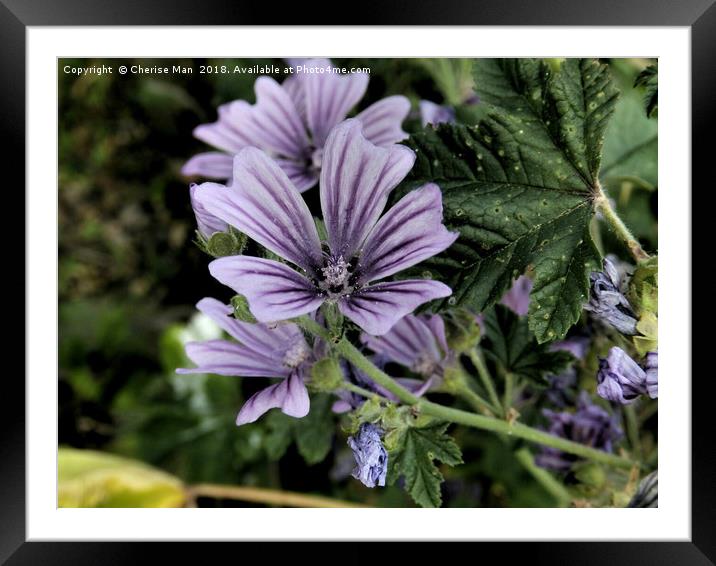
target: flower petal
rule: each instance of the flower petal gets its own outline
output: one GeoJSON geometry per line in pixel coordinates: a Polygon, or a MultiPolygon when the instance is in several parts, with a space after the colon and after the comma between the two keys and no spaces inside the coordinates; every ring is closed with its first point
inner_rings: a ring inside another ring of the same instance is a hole
{"type": "Polygon", "coordinates": [[[297,325],[290,323],[269,326],[261,323],[248,323],[242,322],[233,317],[233,308],[213,298],[204,298],[197,303],[197,309],[209,317],[226,332],[250,350],[274,360],[279,365],[287,350],[294,346],[299,341],[305,341],[302,331],[297,325]]]}
{"type": "Polygon", "coordinates": [[[290,416],[301,418],[308,414],[310,407],[310,400],[304,383],[298,372],[292,372],[287,378],[260,391],[248,399],[238,414],[236,421],[238,426],[256,421],[261,416],[272,408],[281,408],[282,412],[290,416]]]}
{"type": "Polygon", "coordinates": [[[276,163],[263,152],[255,148],[246,148],[235,157],[233,182],[229,189],[219,186],[212,186],[198,193],[198,198],[206,210],[230,224],[273,252],[312,273],[322,262],[321,247],[315,223],[307,206],[299,193],[276,163]]]}
{"type": "Polygon", "coordinates": [[[315,72],[303,72],[299,75],[305,95],[307,123],[314,143],[317,147],[323,147],[326,140],[332,128],[342,121],[350,110],[358,103],[365,93],[370,77],[364,73],[357,73],[343,74],[329,71],[334,67],[328,59],[313,59],[306,62],[303,66],[314,68],[315,72]],[[317,71],[323,69],[322,73],[317,71]]]}
{"type": "Polygon", "coordinates": [[[442,199],[440,190],[436,184],[428,184],[407,194],[380,219],[365,241],[360,266],[360,282],[366,282],[386,277],[412,266],[447,249],[457,238],[459,234],[448,231],[442,223],[442,199]]]}
{"type": "Polygon", "coordinates": [[[429,123],[435,126],[442,123],[451,123],[455,121],[455,113],[454,109],[448,106],[442,106],[427,100],[421,100],[419,103],[419,110],[422,126],[426,127],[429,123]]]}
{"type": "Polygon", "coordinates": [[[308,168],[302,163],[292,160],[277,158],[273,159],[286,174],[294,186],[302,193],[306,190],[315,186],[319,178],[319,173],[317,169],[308,168]]]}
{"type": "Polygon", "coordinates": [[[300,159],[308,158],[310,143],[299,112],[288,93],[273,78],[262,76],[255,81],[256,104],[252,105],[242,100],[232,102],[219,107],[219,120],[212,124],[208,124],[197,127],[194,132],[196,137],[220,149],[234,153],[247,146],[254,146],[278,156],[300,159]]]}
{"type": "Polygon", "coordinates": [[[185,345],[187,356],[198,366],[194,368],[180,368],[175,371],[180,374],[194,374],[207,373],[230,376],[261,377],[281,377],[288,375],[289,369],[281,364],[280,360],[267,356],[259,355],[254,351],[240,344],[223,340],[211,340],[200,342],[190,342],[185,345]]]}
{"type": "Polygon", "coordinates": [[[338,304],[340,311],[358,325],[369,334],[377,336],[387,333],[401,318],[410,313],[418,306],[433,299],[450,296],[452,290],[441,282],[426,280],[405,280],[378,284],[369,286],[351,295],[340,300],[338,304]]]}
{"type": "Polygon", "coordinates": [[[351,119],[334,128],[325,145],[321,172],[320,191],[321,205],[330,247],[334,255],[341,255],[348,259],[360,248],[365,238],[378,220],[386,204],[389,192],[407,175],[415,160],[415,153],[403,146],[395,145],[388,148],[378,147],[366,140],[362,133],[361,122],[351,119]]]}
{"type": "Polygon", "coordinates": [[[423,354],[427,354],[436,362],[440,361],[442,357],[438,344],[430,326],[424,318],[408,314],[393,325],[388,332],[380,336],[372,336],[363,332],[360,340],[376,353],[387,357],[393,361],[411,369],[423,354]]]}
{"type": "Polygon", "coordinates": [[[199,176],[211,179],[222,180],[230,179],[232,174],[233,159],[230,154],[219,152],[206,152],[194,156],[187,161],[181,169],[181,173],[186,176],[199,176]]]}
{"type": "Polygon", "coordinates": [[[401,125],[406,118],[410,110],[410,102],[405,96],[396,95],[382,99],[368,107],[355,117],[363,123],[363,133],[368,140],[378,146],[388,146],[407,138],[408,134],[402,130],[401,125]]]}
{"type": "Polygon", "coordinates": [[[217,259],[209,264],[210,273],[218,280],[246,297],[251,312],[259,322],[269,322],[285,320],[306,314],[315,310],[322,304],[323,300],[309,280],[289,267],[276,261],[246,256],[230,256],[217,259]]]}
{"type": "Polygon", "coordinates": [[[201,185],[192,184],[190,187],[190,201],[195,214],[198,230],[204,237],[209,238],[216,232],[222,232],[226,231],[228,227],[227,223],[208,212],[197,197],[198,192],[209,186],[214,186],[218,187],[222,190],[227,190],[225,187],[211,183],[205,183],[201,185]]]}

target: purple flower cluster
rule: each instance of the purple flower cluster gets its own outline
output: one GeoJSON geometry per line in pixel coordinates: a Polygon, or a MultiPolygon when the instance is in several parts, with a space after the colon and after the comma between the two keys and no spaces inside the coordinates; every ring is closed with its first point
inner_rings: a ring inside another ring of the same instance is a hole
{"type": "MultiPolygon", "coordinates": [[[[572,412],[556,412],[544,409],[543,413],[549,422],[548,431],[553,435],[611,453],[615,442],[621,439],[623,435],[618,418],[592,402],[588,394],[583,390],[578,399],[576,410],[572,412]]],[[[559,471],[568,471],[577,460],[577,456],[563,452],[558,449],[550,447],[543,447],[542,452],[535,457],[535,462],[542,467],[559,471]]]]}

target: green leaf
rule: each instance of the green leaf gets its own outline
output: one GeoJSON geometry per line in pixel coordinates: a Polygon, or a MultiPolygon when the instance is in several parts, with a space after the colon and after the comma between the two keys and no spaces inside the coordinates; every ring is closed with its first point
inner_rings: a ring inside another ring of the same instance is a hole
{"type": "Polygon", "coordinates": [[[645,189],[653,189],[658,184],[658,125],[656,121],[649,120],[645,115],[637,92],[632,90],[624,94],[617,103],[612,121],[607,129],[603,153],[603,164],[600,176],[604,185],[608,187],[611,195],[615,196],[620,184],[627,180],[645,189]]]}
{"type": "Polygon", "coordinates": [[[295,421],[294,430],[295,438],[298,450],[308,465],[312,465],[321,462],[331,450],[335,427],[331,408],[333,400],[329,394],[319,394],[312,397],[310,411],[307,416],[295,421]]]}
{"type": "Polygon", "coordinates": [[[484,347],[487,354],[500,366],[503,371],[511,373],[518,378],[523,378],[538,386],[547,385],[546,376],[556,374],[562,370],[574,359],[571,354],[564,351],[550,352],[547,345],[538,344],[528,326],[527,321],[502,305],[497,305],[485,313],[484,322],[486,331],[486,343],[484,347]]]}
{"type": "Polygon", "coordinates": [[[658,67],[655,65],[650,65],[643,70],[635,79],[634,87],[644,87],[644,105],[647,117],[652,117],[658,115],[658,67]]]}
{"type": "Polygon", "coordinates": [[[561,338],[577,320],[589,289],[588,274],[602,262],[589,234],[593,195],[596,190],[605,130],[618,96],[607,68],[595,61],[571,59],[564,61],[555,75],[545,63],[537,60],[501,60],[479,59],[474,63],[475,91],[490,111],[477,127],[443,125],[437,129],[428,128],[410,138],[407,144],[417,151],[417,160],[404,190],[432,181],[442,188],[445,224],[461,236],[448,251],[418,266],[417,271],[446,283],[454,290],[449,305],[463,305],[479,312],[498,301],[516,277],[532,265],[535,274],[528,322],[540,343],[561,338]]]}
{"type": "Polygon", "coordinates": [[[389,464],[388,481],[391,485],[402,475],[405,479],[405,489],[417,504],[423,507],[439,507],[442,502],[440,486],[444,478],[433,461],[436,460],[448,465],[453,466],[463,463],[460,449],[453,439],[445,433],[448,423],[430,425],[422,428],[410,427],[404,430],[389,454],[389,464]]]}
{"type": "Polygon", "coordinates": [[[59,448],[58,453],[58,507],[143,507],[183,507],[185,500],[185,494],[182,482],[173,476],[140,462],[106,453],[68,448],[59,448]]]}

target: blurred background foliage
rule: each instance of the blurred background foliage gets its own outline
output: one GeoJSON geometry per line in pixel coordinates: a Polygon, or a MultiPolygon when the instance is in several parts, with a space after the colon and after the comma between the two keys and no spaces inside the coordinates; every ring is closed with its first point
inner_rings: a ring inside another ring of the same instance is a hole
{"type": "MultiPolygon", "coordinates": [[[[199,65],[284,65],[279,60],[109,60],[61,59],[59,65],[59,445],[116,454],[165,470],[181,484],[212,483],[252,486],[316,494],[377,506],[413,506],[408,496],[398,487],[369,490],[350,477],[353,458],[327,399],[314,399],[310,418],[296,421],[274,411],[256,423],[237,428],[233,422],[242,401],[264,385],[259,379],[175,375],[174,369],[189,364],[183,353],[183,342],[217,336],[217,328],[195,313],[193,305],[205,295],[228,301],[232,293],[209,277],[208,258],[194,244],[194,219],[187,190],[191,180],[179,174],[183,162],[206,147],[191,136],[195,125],[216,120],[216,106],[235,99],[254,101],[253,74],[198,74],[199,65]],[[135,64],[194,67],[194,74],[147,75],[117,75],[117,66],[135,64]],[[63,66],[114,66],[114,74],[78,76],[62,73],[63,66]]],[[[613,61],[614,72],[625,94],[613,121],[625,124],[605,147],[606,182],[627,222],[651,250],[656,248],[656,121],[645,120],[640,95],[631,85],[645,62],[613,61]],[[632,163],[609,163],[609,154],[622,155],[624,146],[630,148],[632,163]]],[[[466,465],[445,469],[444,501],[446,506],[553,506],[556,500],[515,460],[512,450],[492,435],[457,428],[454,433],[463,450],[466,465]]],[[[404,94],[416,104],[419,98],[454,105],[461,121],[476,122],[481,107],[465,104],[471,93],[470,63],[463,60],[386,59],[382,60],[345,60],[345,66],[371,67],[371,81],[358,110],[389,94],[404,94]]],[[[140,505],[122,491],[115,499],[75,493],[76,469],[86,467],[102,485],[126,485],[123,480],[105,479],[106,466],[124,470],[124,460],[103,460],[66,451],[62,457],[65,500],[75,504],[140,505]]],[[[150,488],[144,504],[184,504],[171,479],[158,492],[150,488]]],[[[199,498],[193,503],[203,506],[257,505],[217,496],[199,498]]],[[[404,126],[409,132],[419,127],[419,118],[414,113],[404,126]]],[[[149,473],[140,465],[142,481],[149,473]]]]}

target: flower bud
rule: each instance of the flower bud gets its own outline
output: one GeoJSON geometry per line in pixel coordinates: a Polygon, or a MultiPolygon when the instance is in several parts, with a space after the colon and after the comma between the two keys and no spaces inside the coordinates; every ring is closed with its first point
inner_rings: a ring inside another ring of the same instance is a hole
{"type": "Polygon", "coordinates": [[[383,431],[376,425],[369,423],[363,423],[356,436],[348,437],[348,444],[353,451],[356,462],[352,475],[368,487],[384,486],[387,473],[388,455],[381,439],[383,431]]]}
{"type": "Polygon", "coordinates": [[[637,397],[647,392],[646,383],[647,376],[645,372],[625,351],[618,347],[614,347],[609,350],[608,358],[600,359],[597,377],[597,392],[602,398],[625,405],[634,402],[637,397]]]}

